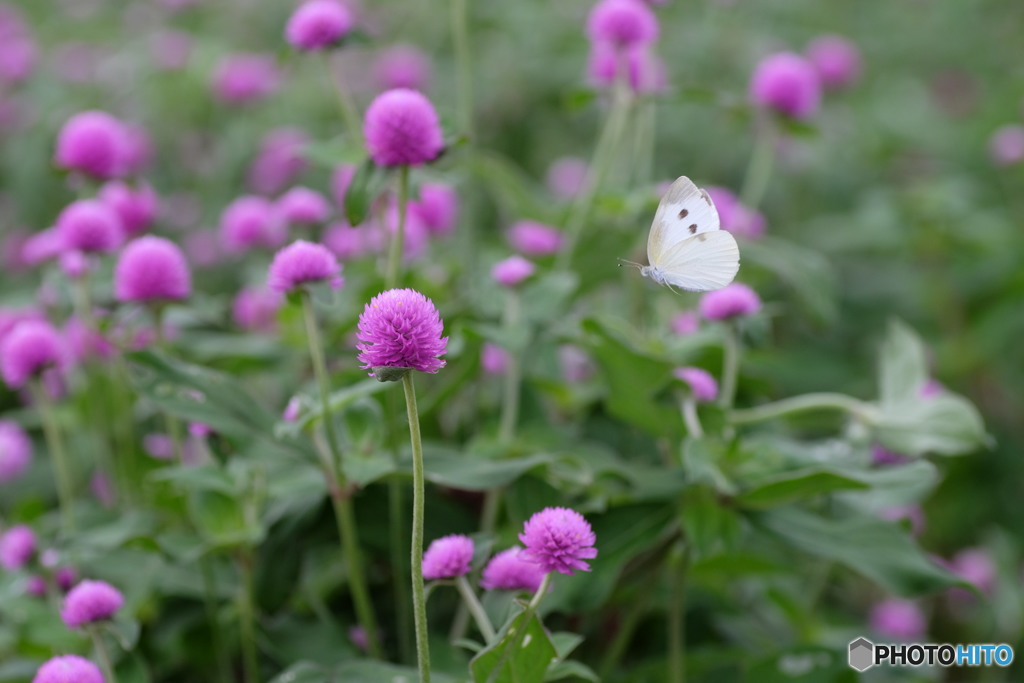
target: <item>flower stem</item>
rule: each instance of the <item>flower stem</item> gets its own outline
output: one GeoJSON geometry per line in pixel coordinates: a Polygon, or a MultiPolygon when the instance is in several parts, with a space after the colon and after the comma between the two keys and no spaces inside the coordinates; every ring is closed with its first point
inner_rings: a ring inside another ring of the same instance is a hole
{"type": "Polygon", "coordinates": [[[840,393],[823,392],[800,395],[753,408],[732,411],[729,416],[729,421],[733,424],[743,424],[764,421],[795,413],[816,410],[839,410],[848,412],[860,421],[871,423],[876,419],[876,409],[870,404],[840,393]]]}
{"type": "Polygon", "coordinates": [[[472,140],[474,135],[473,116],[473,88],[470,53],[468,11],[467,0],[450,0],[450,15],[452,26],[452,33],[456,60],[458,89],[457,96],[457,103],[458,125],[461,131],[472,140]]]}
{"type": "Polygon", "coordinates": [[[699,439],[703,437],[704,433],[698,415],[696,407],[696,400],[691,393],[682,401],[681,410],[683,417],[689,436],[695,439],[699,439]]]}
{"type": "Polygon", "coordinates": [[[301,291],[301,295],[308,344],[320,395],[323,414],[322,420],[327,438],[330,454],[324,458],[324,471],[348,570],[350,591],[359,623],[366,633],[368,650],[372,657],[380,659],[382,655],[378,638],[377,621],[363,571],[363,559],[358,537],[358,529],[347,483],[342,464],[342,457],[330,409],[328,377],[311,295],[306,291],[301,291]]]}
{"type": "MultiPolygon", "coordinates": [[[[166,427],[172,441],[175,460],[179,465],[183,463],[183,454],[181,424],[176,416],[165,412],[164,415],[166,427]]],[[[157,347],[163,351],[167,351],[167,341],[164,329],[164,319],[165,305],[158,303],[153,306],[152,311],[154,321],[157,347]]]]}
{"type": "MultiPolygon", "coordinates": [[[[520,349],[512,349],[507,355],[507,365],[504,380],[504,389],[498,438],[500,443],[507,445],[513,439],[517,422],[520,398],[521,376],[522,371],[520,349]]],[[[510,336],[521,323],[521,301],[518,290],[511,289],[507,292],[503,326],[506,334],[510,336]]]]}
{"type": "Polygon", "coordinates": [[[226,656],[221,639],[221,633],[217,613],[215,581],[210,558],[208,556],[199,558],[198,562],[203,585],[204,607],[210,631],[210,641],[214,654],[216,664],[217,682],[226,683],[231,680],[230,669],[230,664],[226,656]]]}
{"type": "Polygon", "coordinates": [[[688,567],[688,555],[685,551],[677,567],[674,562],[669,564],[672,587],[671,601],[669,606],[668,623],[669,655],[669,680],[673,683],[684,683],[685,679],[684,654],[685,642],[685,609],[686,587],[688,567]]]}
{"type": "Polygon", "coordinates": [[[417,658],[421,683],[430,683],[430,663],[424,583],[422,571],[425,484],[424,479],[423,452],[416,398],[412,372],[408,372],[403,378],[403,387],[405,395],[413,461],[413,514],[411,550],[412,582],[417,658]]]}
{"type": "Polygon", "coordinates": [[[67,457],[51,401],[40,379],[34,379],[30,385],[30,389],[35,403],[39,408],[42,417],[44,433],[48,448],[52,456],[60,510],[62,532],[66,534],[73,532],[75,527],[72,507],[73,501],[72,486],[67,457]]]}
{"type": "Polygon", "coordinates": [[[611,643],[606,649],[598,670],[598,680],[609,680],[626,651],[641,620],[647,610],[650,594],[658,582],[649,580],[642,583],[637,594],[633,600],[628,603],[628,610],[622,619],[618,629],[611,643]]]}
{"type": "Polygon", "coordinates": [[[237,561],[241,577],[241,583],[238,604],[241,634],[241,645],[243,660],[244,682],[249,683],[261,683],[260,675],[255,623],[256,618],[253,597],[253,572],[251,551],[245,550],[238,555],[237,561]]]}
{"type": "Polygon", "coordinates": [[[731,408],[734,402],[737,384],[741,351],[738,331],[733,321],[726,321],[723,342],[723,375],[721,391],[719,398],[719,404],[727,410],[731,408]]]}
{"type": "Polygon", "coordinates": [[[503,654],[503,658],[508,657],[510,652],[513,653],[519,649],[531,621],[536,612],[541,601],[548,591],[550,587],[553,575],[553,572],[547,572],[544,577],[541,584],[520,616],[517,620],[521,619],[522,627],[516,632],[511,634],[512,639],[506,647],[503,654]]]}
{"type": "Polygon", "coordinates": [[[395,233],[392,237],[389,254],[386,277],[386,285],[389,289],[398,286],[404,247],[409,177],[409,166],[400,166],[397,197],[398,207],[398,223],[395,233]]]}
{"type": "Polygon", "coordinates": [[[494,641],[496,633],[487,615],[469,583],[465,575],[456,578],[456,586],[460,593],[466,606],[473,617],[481,633],[488,644],[494,641]]]}
{"type": "Polygon", "coordinates": [[[776,135],[771,121],[762,121],[755,133],[756,137],[755,144],[749,162],[741,192],[741,203],[751,211],[755,211],[762,200],[770,179],[774,164],[776,135]]]}
{"type": "Polygon", "coordinates": [[[99,628],[95,623],[90,623],[87,627],[93,643],[97,658],[99,660],[105,683],[115,683],[117,681],[107,648],[99,628]]]}
{"type": "Polygon", "coordinates": [[[361,117],[349,91],[341,78],[336,75],[331,60],[331,54],[328,50],[324,52],[324,63],[327,76],[332,88],[336,94],[343,120],[353,140],[361,146],[363,142],[361,124],[361,117]]]}

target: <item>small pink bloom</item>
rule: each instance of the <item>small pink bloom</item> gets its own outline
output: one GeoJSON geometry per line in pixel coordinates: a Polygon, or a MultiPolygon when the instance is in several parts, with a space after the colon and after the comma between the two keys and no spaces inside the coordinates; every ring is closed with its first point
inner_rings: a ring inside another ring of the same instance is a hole
{"type": "Polygon", "coordinates": [[[500,346],[488,342],[483,345],[481,352],[481,366],[486,373],[493,375],[502,375],[506,372],[508,361],[508,353],[500,346]]]}
{"type": "Polygon", "coordinates": [[[437,113],[429,100],[422,94],[414,90],[400,88],[384,92],[373,101],[365,113],[364,132],[367,148],[373,161],[380,166],[417,166],[434,160],[443,151],[444,143],[437,113]]]}
{"type": "Polygon", "coordinates": [[[424,91],[428,89],[432,76],[429,58],[417,48],[409,45],[397,45],[384,50],[377,59],[374,65],[374,76],[381,90],[403,88],[424,91]]]}
{"type": "Polygon", "coordinates": [[[514,255],[499,262],[493,267],[491,273],[492,277],[498,284],[508,288],[516,287],[533,274],[535,270],[535,265],[531,262],[518,255],[514,255]]]}
{"type": "Polygon", "coordinates": [[[813,66],[807,59],[793,53],[784,52],[768,56],[759,63],[751,79],[749,90],[751,100],[755,105],[772,110],[795,119],[808,119],[818,111],[821,98],[821,86],[818,75],[813,66]]]}
{"type": "Polygon", "coordinates": [[[535,221],[523,220],[512,225],[508,232],[508,241],[513,248],[528,256],[546,256],[557,252],[563,244],[563,235],[555,228],[535,221]]]}

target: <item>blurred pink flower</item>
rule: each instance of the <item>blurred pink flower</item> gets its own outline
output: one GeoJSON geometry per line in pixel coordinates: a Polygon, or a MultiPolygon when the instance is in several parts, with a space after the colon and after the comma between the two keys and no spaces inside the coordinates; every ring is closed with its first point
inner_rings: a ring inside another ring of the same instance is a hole
{"type": "Polygon", "coordinates": [[[989,142],[989,155],[995,164],[1001,166],[1011,166],[1020,163],[1024,158],[1024,126],[1017,124],[1010,124],[999,128],[991,135],[989,142]]]}
{"type": "Polygon", "coordinates": [[[263,100],[275,92],[279,86],[281,78],[273,56],[251,53],[240,53],[223,58],[215,68],[212,81],[213,90],[218,99],[229,104],[245,104],[263,100]]]}
{"type": "Polygon", "coordinates": [[[822,83],[826,88],[835,89],[847,87],[855,83],[860,78],[862,69],[862,62],[859,50],[853,42],[841,36],[835,35],[821,35],[810,42],[805,54],[817,72],[822,83]]]}
{"type": "Polygon", "coordinates": [[[901,641],[918,641],[925,635],[927,626],[924,616],[915,603],[907,600],[892,598],[877,604],[872,608],[869,617],[870,629],[881,636],[901,641]]]}
{"type": "Polygon", "coordinates": [[[420,91],[424,91],[429,88],[432,76],[431,64],[428,57],[416,47],[409,45],[396,45],[382,51],[373,66],[374,76],[380,89],[385,90],[400,88],[406,88],[420,91]]]}
{"type": "Polygon", "coordinates": [[[787,51],[771,55],[763,59],[757,66],[751,78],[749,89],[750,100],[757,106],[772,110],[795,119],[807,119],[817,113],[821,98],[821,84],[817,73],[811,63],[802,56],[787,51]]]}
{"type": "Polygon", "coordinates": [[[576,157],[563,157],[554,161],[548,169],[546,176],[546,186],[558,199],[567,200],[574,198],[584,187],[588,171],[588,163],[583,159],[576,157]]]}
{"type": "Polygon", "coordinates": [[[276,128],[267,133],[261,142],[259,152],[249,168],[247,176],[247,185],[252,191],[262,194],[275,194],[294,182],[309,166],[302,153],[304,147],[309,141],[308,135],[300,129],[291,127],[276,128]]]}

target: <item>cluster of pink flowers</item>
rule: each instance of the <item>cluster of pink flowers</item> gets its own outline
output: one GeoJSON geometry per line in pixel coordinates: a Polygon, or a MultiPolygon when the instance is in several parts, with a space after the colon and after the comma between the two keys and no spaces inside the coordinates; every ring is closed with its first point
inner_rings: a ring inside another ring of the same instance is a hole
{"type": "Polygon", "coordinates": [[[664,90],[666,83],[665,66],[658,56],[653,53],[652,46],[659,36],[658,21],[651,9],[642,0],[600,0],[592,9],[587,20],[586,31],[591,43],[588,71],[592,83],[599,87],[610,87],[620,80],[634,92],[642,94],[664,90]]]}
{"type": "Polygon", "coordinates": [[[749,87],[749,97],[755,105],[798,120],[808,119],[816,114],[820,106],[823,88],[839,89],[851,86],[861,77],[862,63],[859,51],[855,45],[843,37],[834,35],[823,35],[813,40],[808,46],[805,55],[789,52],[780,52],[765,57],[757,66],[752,76],[749,87]]]}

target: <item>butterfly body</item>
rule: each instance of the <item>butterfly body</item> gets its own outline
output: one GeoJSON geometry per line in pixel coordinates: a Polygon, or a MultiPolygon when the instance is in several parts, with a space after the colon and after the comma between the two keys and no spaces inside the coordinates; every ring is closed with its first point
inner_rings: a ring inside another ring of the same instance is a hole
{"type": "Polygon", "coordinates": [[[659,284],[675,288],[699,292],[722,288],[733,280],[739,268],[739,250],[734,238],[729,232],[721,230],[717,210],[706,192],[698,188],[685,175],[675,181],[661,200],[652,225],[647,248],[649,265],[641,267],[641,274],[659,284]]]}

